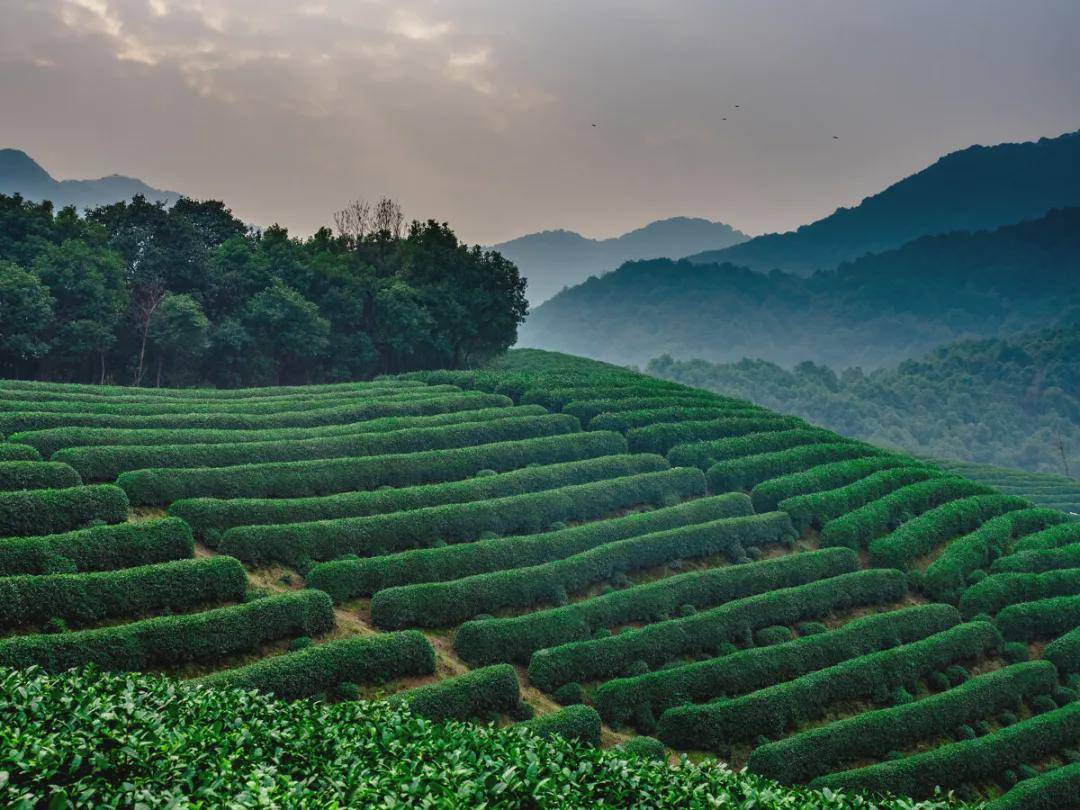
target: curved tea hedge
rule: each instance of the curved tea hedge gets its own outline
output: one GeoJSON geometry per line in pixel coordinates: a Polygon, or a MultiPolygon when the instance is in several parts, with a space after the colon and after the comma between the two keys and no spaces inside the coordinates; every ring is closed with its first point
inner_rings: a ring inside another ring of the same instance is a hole
{"type": "Polygon", "coordinates": [[[247,589],[247,575],[239,561],[226,557],[171,561],[113,571],[74,574],[26,575],[0,578],[0,629],[9,629],[28,624],[41,624],[55,618],[78,624],[86,624],[107,619],[137,616],[160,610],[182,611],[210,603],[242,600],[247,589]]]}
{"type": "Polygon", "coordinates": [[[825,523],[905,486],[939,476],[943,473],[928,468],[912,467],[896,467],[875,472],[850,484],[838,488],[791,496],[780,501],[777,508],[789,514],[796,529],[801,535],[811,528],[821,528],[825,523]]]}
{"type": "Polygon", "coordinates": [[[626,434],[631,451],[665,454],[677,445],[695,442],[720,439],[761,432],[785,430],[808,427],[804,421],[795,417],[771,415],[744,417],[724,417],[707,420],[656,424],[644,427],[630,429],[626,434]]]}
{"type": "Polygon", "coordinates": [[[410,400],[386,398],[334,407],[312,410],[306,409],[263,414],[225,413],[218,412],[141,415],[45,412],[39,411],[0,412],[0,434],[65,427],[156,428],[160,429],[177,428],[256,429],[326,425],[392,416],[425,415],[461,410],[471,410],[494,407],[507,407],[513,404],[509,398],[493,394],[465,392],[458,394],[445,394],[410,400]]]}
{"type": "Polygon", "coordinates": [[[160,505],[184,498],[198,497],[241,498],[307,497],[388,486],[400,487],[465,479],[485,469],[501,472],[532,464],[549,464],[607,455],[626,453],[626,442],[621,434],[610,432],[581,432],[447,450],[315,461],[287,462],[226,468],[148,469],[121,474],[117,480],[135,505],[160,505]]]}
{"type": "Polygon", "coordinates": [[[58,488],[77,486],[83,483],[75,469],[65,463],[33,461],[0,461],[0,491],[58,488]]]}
{"type": "Polygon", "coordinates": [[[363,517],[267,526],[241,526],[228,530],[222,538],[221,551],[248,562],[277,561],[300,566],[310,560],[328,560],[348,554],[373,555],[431,545],[475,541],[485,532],[516,534],[535,532],[558,522],[594,518],[636,505],[672,502],[706,492],[703,474],[694,468],[678,468],[487,500],[443,505],[363,517]]]}
{"type": "Polygon", "coordinates": [[[721,461],[769,452],[784,450],[803,445],[842,441],[842,437],[828,430],[812,427],[784,430],[759,432],[710,441],[676,445],[667,454],[672,464],[678,466],[696,466],[704,470],[721,461]]]}
{"type": "Polygon", "coordinates": [[[63,533],[40,536],[1,538],[0,543],[0,576],[37,575],[111,570],[189,558],[194,554],[194,543],[190,527],[183,520],[168,518],[100,526],[63,533]]]}
{"type": "Polygon", "coordinates": [[[548,414],[539,416],[511,417],[499,420],[377,433],[362,433],[310,439],[210,444],[92,446],[63,449],[53,454],[54,460],[69,463],[88,481],[114,480],[120,473],[145,468],[162,468],[227,467],[243,465],[430,451],[577,432],[581,428],[575,418],[560,414],[548,414]]]}
{"type": "Polygon", "coordinates": [[[938,786],[947,787],[994,778],[1005,770],[1040,760],[1076,743],[1080,736],[1080,703],[1073,703],[1062,708],[1039,715],[975,739],[958,742],[932,750],[865,767],[820,777],[814,780],[813,785],[845,790],[859,790],[907,795],[917,799],[932,795],[938,786]]]}
{"type": "Polygon", "coordinates": [[[983,613],[993,616],[1009,605],[1054,597],[1080,595],[1080,567],[1043,573],[1002,573],[989,576],[974,584],[965,591],[960,601],[960,609],[965,616],[970,617],[983,613]]]}
{"type": "Polygon", "coordinates": [[[823,546],[845,546],[856,549],[864,548],[874,539],[890,531],[906,520],[947,502],[975,495],[994,494],[988,487],[948,476],[944,476],[906,486],[826,523],[819,537],[823,546]]]}
{"type": "Polygon", "coordinates": [[[737,599],[743,600],[781,588],[792,588],[854,571],[858,565],[855,555],[829,551],[783,557],[759,563],[692,572],[611,592],[570,604],[519,616],[479,619],[465,623],[457,631],[454,641],[455,649],[463,659],[472,663],[489,663],[497,661],[530,662],[538,651],[588,640],[599,630],[634,622],[666,622],[687,606],[713,606],[737,599]]]}
{"type": "Polygon", "coordinates": [[[1046,769],[1036,776],[1026,779],[1015,786],[1002,796],[986,805],[985,810],[1057,810],[1068,807],[1080,793],[1080,763],[1076,762],[1059,767],[1046,769]]]}
{"type": "Polygon", "coordinates": [[[961,725],[970,725],[1006,710],[1014,710],[1023,702],[1037,695],[1049,693],[1057,684],[1057,671],[1048,661],[1032,661],[1011,666],[976,677],[946,691],[910,703],[855,715],[755,748],[746,764],[751,770],[786,784],[810,781],[815,777],[841,769],[842,763],[883,757],[891,751],[903,749],[924,740],[950,735],[961,725]]]}
{"type": "Polygon", "coordinates": [[[256,689],[289,700],[315,696],[342,683],[383,683],[400,677],[433,675],[435,671],[435,651],[425,637],[417,631],[400,632],[344,638],[313,645],[300,650],[258,660],[250,664],[213,673],[188,682],[207,687],[256,689]]]}
{"type": "Polygon", "coordinates": [[[515,537],[512,542],[497,538],[462,545],[410,550],[390,555],[361,559],[344,559],[316,564],[307,574],[307,580],[312,586],[328,591],[338,600],[370,595],[383,588],[416,583],[446,581],[489,572],[535,565],[571,556],[608,543],[653,532],[710,521],[729,516],[750,514],[752,510],[745,495],[734,493],[698,499],[644,513],[636,513],[535,535],[515,537]]]}
{"type": "Polygon", "coordinates": [[[555,712],[520,723],[517,727],[523,728],[543,739],[559,736],[565,739],[579,742],[592,747],[599,747],[601,743],[602,721],[595,709],[581,704],[565,707],[555,712]]]}
{"type": "Polygon", "coordinates": [[[0,461],[41,461],[41,455],[39,451],[33,447],[26,444],[13,443],[0,440],[0,461]]]}
{"type": "Polygon", "coordinates": [[[573,401],[580,404],[595,401],[607,403],[613,400],[622,401],[676,397],[682,400],[689,400],[711,403],[724,402],[722,398],[710,392],[683,386],[664,384],[658,385],[652,380],[643,381],[639,380],[609,384],[562,387],[530,387],[515,398],[520,404],[539,404],[551,410],[561,410],[573,401]]]}
{"type": "MultiPolygon", "coordinates": [[[[140,400],[150,398],[225,400],[233,398],[305,396],[314,389],[324,392],[337,391],[363,391],[387,387],[394,388],[420,388],[424,384],[403,374],[402,377],[328,384],[285,386],[269,386],[235,389],[190,388],[158,388],[127,386],[114,386],[80,383],[47,382],[24,380],[0,380],[0,391],[26,399],[47,398],[62,395],[85,399],[112,398],[140,400]]],[[[451,384],[439,379],[431,384],[451,384]]]]}
{"type": "MultiPolygon", "coordinates": [[[[426,583],[382,590],[375,594],[371,603],[371,619],[377,626],[390,629],[413,626],[434,627],[459,623],[479,614],[507,607],[530,607],[545,601],[558,601],[593,584],[609,580],[618,574],[658,566],[679,559],[692,559],[778,541],[791,532],[790,523],[783,513],[728,518],[617,541],[573,556],[535,566],[483,574],[445,583],[426,583]]],[[[685,604],[716,604],[706,597],[708,578],[702,574],[700,590],[683,589],[684,600],[668,606],[666,612],[685,604]]],[[[680,593],[679,584],[667,579],[673,593],[680,593]]]]}
{"type": "Polygon", "coordinates": [[[819,465],[804,471],[780,476],[757,484],[751,491],[751,497],[756,511],[771,511],[776,509],[780,501],[791,497],[836,489],[853,483],[881,470],[912,466],[926,468],[928,466],[910,458],[893,454],[884,454],[819,465]]]}
{"type": "Polygon", "coordinates": [[[879,454],[885,451],[848,440],[840,442],[801,445],[785,450],[757,454],[718,462],[708,469],[707,476],[710,488],[714,491],[749,490],[759,483],[773,478],[808,469],[821,464],[879,454]]]}
{"type": "Polygon", "coordinates": [[[749,416],[766,413],[763,409],[750,407],[734,409],[716,405],[694,404],[693,400],[647,400],[628,405],[629,401],[624,401],[616,407],[616,403],[589,402],[585,403],[571,403],[561,412],[577,416],[591,429],[615,430],[624,433],[632,429],[662,423],[676,423],[684,421],[701,421],[728,416],[749,416]],[[604,407],[610,404],[610,409],[604,407]]]}
{"type": "Polygon", "coordinates": [[[182,518],[191,525],[196,536],[214,546],[222,533],[235,526],[279,524],[362,516],[447,504],[502,497],[623,476],[668,469],[669,465],[661,456],[622,454],[534,467],[450,482],[392,489],[352,492],[318,497],[270,499],[187,499],[174,502],[169,508],[169,514],[182,518]]]}
{"type": "Polygon", "coordinates": [[[594,696],[594,704],[607,722],[628,723],[644,709],[652,716],[659,716],[665,709],[688,703],[701,703],[718,698],[745,694],[873,652],[909,643],[945,630],[961,621],[955,608],[942,605],[926,605],[855,619],[833,631],[810,635],[784,643],[736,652],[716,658],[609,681],[599,687],[594,696]]]}
{"type": "Polygon", "coordinates": [[[991,574],[1010,573],[1041,573],[1049,571],[1076,568],[1080,568],[1080,542],[1051,549],[1038,549],[1014,553],[995,560],[990,568],[991,574]]]}
{"type": "Polygon", "coordinates": [[[1080,521],[1070,521],[1043,530],[1022,538],[1013,545],[1013,553],[1032,550],[1052,549],[1080,542],[1080,521]]]}
{"type": "Polygon", "coordinates": [[[752,739],[758,735],[779,736],[800,723],[819,718],[836,702],[871,698],[881,702],[895,688],[960,661],[975,659],[1001,646],[1001,636],[990,622],[975,622],[956,626],[914,642],[868,654],[736,698],[699,705],[680,706],[667,710],[660,718],[657,737],[672,747],[723,750],[732,742],[752,739]]]}
{"type": "Polygon", "coordinates": [[[464,674],[395,694],[390,698],[391,702],[405,703],[411,711],[429,720],[464,719],[475,717],[485,717],[492,713],[516,714],[521,708],[520,686],[516,671],[510,665],[498,665],[474,670],[464,674]]]}
{"type": "Polygon", "coordinates": [[[1080,626],[1078,626],[1053,641],[1044,648],[1043,657],[1054,664],[1063,675],[1080,673],[1080,626]]]}
{"type": "Polygon", "coordinates": [[[230,655],[252,651],[266,642],[291,636],[321,634],[334,626],[333,605],[326,594],[314,589],[256,599],[247,603],[191,614],[157,617],[105,628],[50,634],[17,636],[0,639],[0,666],[24,667],[35,665],[52,672],[93,664],[105,670],[140,670],[155,666],[176,665],[194,661],[214,661],[230,655]]]}
{"type": "Polygon", "coordinates": [[[440,413],[424,416],[387,417],[317,426],[265,429],[206,429],[198,428],[176,429],[86,427],[64,427],[16,433],[12,438],[36,448],[46,457],[59,450],[72,447],[134,445],[218,444],[251,441],[255,442],[320,438],[354,434],[375,433],[417,428],[426,428],[527,416],[543,415],[547,413],[541,406],[498,407],[440,413]]]}
{"type": "MultiPolygon", "coordinates": [[[[528,671],[530,681],[547,692],[572,681],[582,682],[621,675],[637,660],[651,666],[661,665],[679,656],[693,652],[714,650],[720,645],[746,639],[747,633],[763,627],[822,617],[841,609],[895,602],[907,593],[906,577],[900,572],[872,568],[745,598],[696,614],[627,630],[606,638],[572,642],[556,647],[539,650],[532,656],[528,671]]],[[[460,637],[474,623],[468,623],[459,630],[454,644],[461,653],[460,637]]]]}
{"type": "Polygon", "coordinates": [[[970,577],[975,571],[982,570],[991,565],[995,558],[1007,552],[1017,538],[1039,531],[1067,520],[1067,516],[1056,510],[1041,508],[1025,508],[1011,511],[987,521],[975,530],[950,542],[938,557],[926,569],[924,583],[925,590],[936,598],[954,602],[958,601],[970,577]]]}
{"type": "Polygon", "coordinates": [[[1080,595],[1073,595],[1047,598],[1007,606],[997,614],[996,623],[1005,637],[1010,640],[1029,641],[1042,638],[1053,638],[1068,632],[1080,625],[1080,595]]]}
{"type": "Polygon", "coordinates": [[[1031,504],[1022,498],[996,494],[987,494],[957,499],[933,508],[906,522],[889,534],[874,540],[869,544],[870,560],[872,565],[905,569],[919,557],[929,554],[936,547],[959,535],[964,534],[976,529],[988,520],[1008,512],[1027,508],[1031,504]]]}
{"type": "Polygon", "coordinates": [[[53,489],[23,490],[0,493],[0,536],[27,536],[52,534],[82,527],[94,521],[117,523],[126,520],[128,511],[128,498],[123,490],[113,485],[90,485],[53,489]]]}

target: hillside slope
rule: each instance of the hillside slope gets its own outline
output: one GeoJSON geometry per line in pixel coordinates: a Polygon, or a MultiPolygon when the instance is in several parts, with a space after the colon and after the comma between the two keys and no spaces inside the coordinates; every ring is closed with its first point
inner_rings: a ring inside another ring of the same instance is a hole
{"type": "Polygon", "coordinates": [[[528,281],[527,295],[531,304],[535,307],[566,287],[581,283],[589,277],[610,272],[628,260],[664,257],[680,258],[703,250],[726,247],[747,240],[747,236],[725,224],[698,218],[678,217],[654,222],[617,237],[605,239],[591,239],[566,229],[529,234],[491,247],[515,263],[528,281]]]}
{"type": "Polygon", "coordinates": [[[56,209],[74,205],[79,211],[130,199],[138,194],[152,202],[174,203],[181,196],[176,192],[153,188],[139,179],[116,174],[96,179],[78,180],[56,180],[25,152],[15,149],[0,149],[0,194],[12,195],[19,194],[25,199],[37,202],[47,200],[52,201],[56,209]]]}
{"type": "Polygon", "coordinates": [[[1046,472],[1080,471],[1080,322],[1007,340],[969,341],[949,344],[925,356],[867,374],[856,371],[839,373],[828,367],[806,363],[789,371],[766,361],[745,360],[732,364],[714,364],[698,360],[678,362],[667,356],[651,361],[648,371],[664,378],[750,400],[765,407],[806,418],[844,434],[919,454],[1046,472]]]}
{"type": "Polygon", "coordinates": [[[682,359],[695,357],[715,362],[733,362],[749,356],[790,366],[808,360],[841,368],[854,365],[870,368],[895,363],[956,339],[999,336],[1052,325],[1072,318],[1080,307],[1080,208],[1053,211],[1041,219],[986,231],[921,238],[893,251],[870,255],[808,279],[777,272],[763,274],[731,265],[707,265],[671,261],[631,262],[617,271],[561,293],[535,311],[521,328],[519,345],[582,354],[613,362],[642,364],[662,353],[682,359]]]}
{"type": "Polygon", "coordinates": [[[1044,779],[1068,784],[1080,741],[1074,574],[998,590],[993,565],[1029,566],[1023,554],[1080,540],[1067,515],[746,402],[578,358],[523,350],[484,370],[420,372],[361,383],[254,389],[142,389],[0,380],[0,600],[0,669],[1,678],[0,707],[13,715],[16,744],[0,745],[1,790],[27,790],[33,803],[76,782],[75,804],[134,803],[163,784],[248,805],[288,790],[312,807],[415,789],[423,796],[516,796],[543,789],[574,805],[628,805],[626,789],[648,806],[656,790],[674,806],[713,806],[728,795],[747,806],[866,807],[865,792],[900,795],[938,807],[963,798],[1029,796],[1044,779]],[[529,737],[404,721],[400,710],[428,721],[482,721],[662,756],[695,751],[786,785],[811,785],[821,792],[790,791],[710,765],[635,768],[616,755],[585,754],[544,781],[544,764],[568,761],[575,751],[535,748],[529,737]],[[186,683],[74,676],[64,692],[47,676],[87,665],[115,672],[168,672],[186,683]],[[233,687],[335,705],[276,704],[233,687]],[[358,706],[354,701],[381,695],[396,708],[358,706]]]}
{"type": "Polygon", "coordinates": [[[691,261],[707,264],[730,263],[764,272],[777,268],[800,275],[831,268],[869,252],[886,251],[922,236],[961,230],[980,230],[1040,217],[1053,208],[1080,205],[1080,131],[1032,142],[970,147],[944,156],[939,161],[849,208],[841,208],[829,216],[788,233],[763,235],[733,247],[691,256],[691,261]]]}

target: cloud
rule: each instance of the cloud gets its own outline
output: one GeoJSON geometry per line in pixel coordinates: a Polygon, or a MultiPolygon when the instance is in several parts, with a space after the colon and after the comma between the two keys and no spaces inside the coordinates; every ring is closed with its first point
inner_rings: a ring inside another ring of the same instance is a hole
{"type": "Polygon", "coordinates": [[[391,32],[410,40],[426,42],[438,39],[450,33],[452,29],[451,23],[444,21],[436,22],[424,20],[416,13],[400,9],[392,15],[389,27],[391,32]]]}

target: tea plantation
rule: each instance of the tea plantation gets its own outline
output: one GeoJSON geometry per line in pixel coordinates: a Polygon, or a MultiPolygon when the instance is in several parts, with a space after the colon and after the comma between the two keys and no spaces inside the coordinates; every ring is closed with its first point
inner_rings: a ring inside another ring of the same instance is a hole
{"type": "Polygon", "coordinates": [[[0,381],[0,781],[0,804],[95,806],[363,806],[576,806],[932,807],[989,801],[992,808],[1080,807],[1080,524],[1059,508],[921,460],[882,450],[754,405],[580,358],[522,349],[486,370],[421,372],[363,383],[235,390],[147,389],[0,381]]]}

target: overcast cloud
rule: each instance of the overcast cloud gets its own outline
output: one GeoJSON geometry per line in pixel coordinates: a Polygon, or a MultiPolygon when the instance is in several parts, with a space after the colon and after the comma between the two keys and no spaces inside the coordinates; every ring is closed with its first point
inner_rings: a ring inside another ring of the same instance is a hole
{"type": "Polygon", "coordinates": [[[244,219],[263,225],[278,221],[303,234],[330,220],[330,212],[353,196],[395,195],[411,216],[446,219],[469,241],[492,242],[542,228],[569,227],[594,236],[613,235],[657,218],[682,214],[720,219],[751,233],[791,228],[850,204],[959,147],[1061,134],[1080,127],[1080,2],[1073,0],[559,0],[0,0],[0,145],[24,148],[59,180],[122,172],[189,195],[224,199],[244,219]]]}

